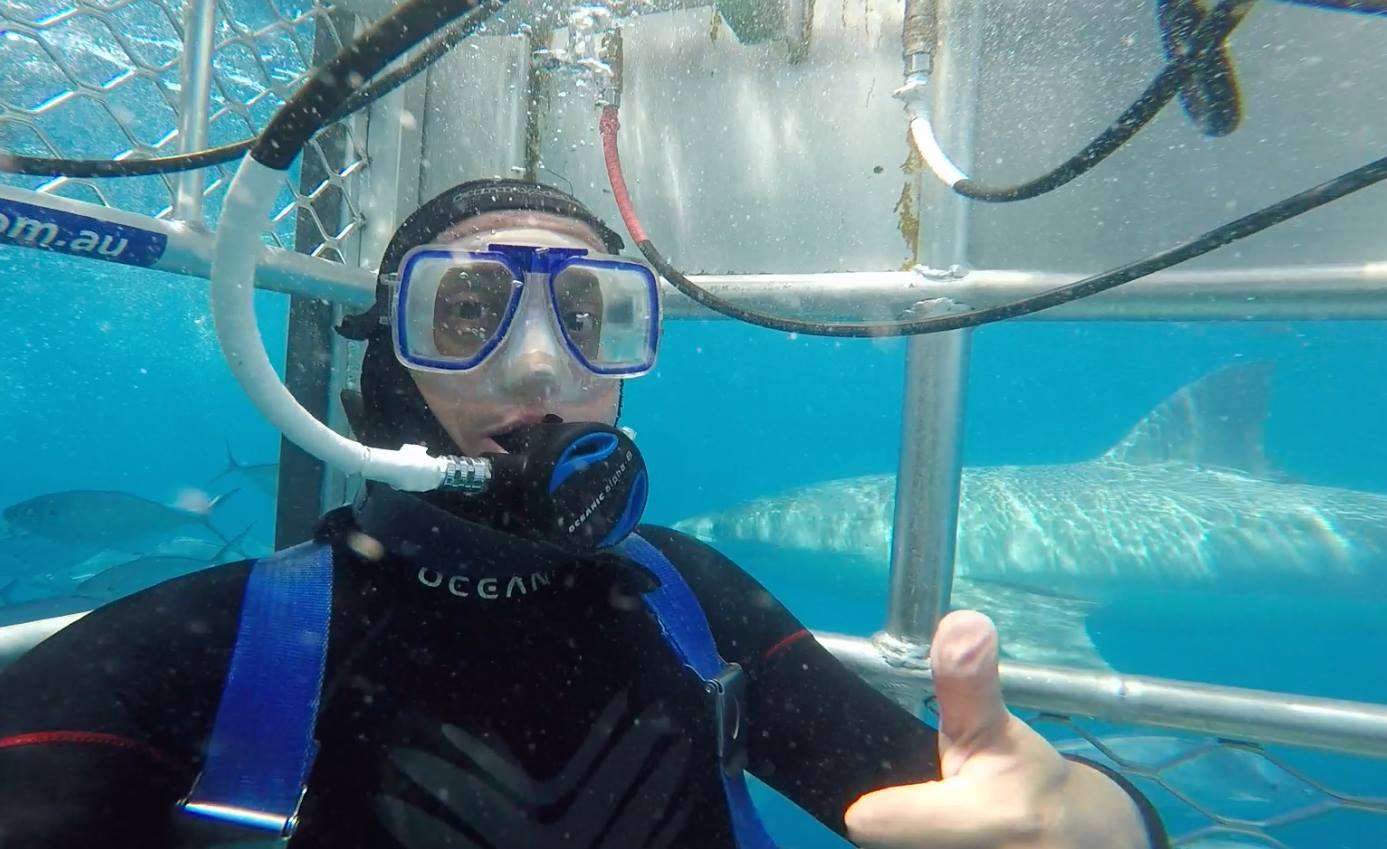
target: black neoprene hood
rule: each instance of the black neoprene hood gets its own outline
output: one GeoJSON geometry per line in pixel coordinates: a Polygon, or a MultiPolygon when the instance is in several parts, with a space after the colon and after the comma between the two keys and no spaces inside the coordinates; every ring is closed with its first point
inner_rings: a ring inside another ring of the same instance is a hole
{"type": "Polygon", "coordinates": [[[376,303],[366,312],[344,318],[337,331],[348,339],[368,341],[361,369],[360,396],[344,392],[343,403],[356,438],[371,446],[395,449],[404,444],[425,444],[433,453],[454,454],[459,452],[420,393],[415,383],[395,356],[388,325],[382,320],[387,313],[389,290],[384,277],[395,272],[406,253],[418,246],[427,244],[458,223],[483,213],[513,210],[548,213],[579,221],[592,227],[601,238],[606,252],[616,254],[624,248],[623,240],[574,197],[554,187],[519,180],[485,179],[460,184],[425,203],[401,224],[387,246],[378,271],[376,303]]]}
{"type": "Polygon", "coordinates": [[[483,179],[460,184],[430,200],[406,218],[393,235],[385,251],[378,270],[376,303],[366,312],[344,318],[338,329],[339,334],[351,339],[366,340],[380,333],[385,326],[381,321],[387,307],[388,290],[384,283],[384,276],[395,272],[406,253],[416,247],[430,243],[443,233],[464,220],[490,212],[517,210],[548,213],[583,222],[593,228],[601,238],[606,252],[617,255],[624,247],[623,239],[570,194],[551,186],[518,180],[498,179],[483,179]]]}

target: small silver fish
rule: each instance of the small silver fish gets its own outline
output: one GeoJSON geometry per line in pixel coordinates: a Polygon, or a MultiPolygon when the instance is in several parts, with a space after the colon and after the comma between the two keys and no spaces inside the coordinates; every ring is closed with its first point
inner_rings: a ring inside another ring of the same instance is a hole
{"type": "Polygon", "coordinates": [[[215,565],[202,560],[167,556],[150,556],[136,559],[107,569],[78,584],[72,592],[80,596],[102,601],[107,601],[135,593],[164,582],[215,565]]]}
{"type": "Polygon", "coordinates": [[[130,550],[130,546],[143,546],[151,540],[165,537],[186,526],[201,526],[220,539],[226,538],[209,523],[210,514],[236,490],[217,496],[201,510],[188,510],[119,491],[75,490],[41,495],[5,508],[2,516],[11,529],[75,545],[130,550]]]}
{"type": "Polygon", "coordinates": [[[244,540],[246,534],[244,530],[235,537],[242,541],[233,548],[227,548],[227,544],[222,541],[191,536],[176,536],[161,541],[151,549],[130,553],[139,555],[181,557],[209,562],[220,560],[240,559],[255,557],[270,553],[263,545],[255,545],[247,546],[244,540]]]}
{"type": "Polygon", "coordinates": [[[216,565],[229,559],[253,527],[248,526],[207,559],[172,555],[153,555],[136,558],[105,569],[81,582],[71,591],[77,595],[103,601],[108,601],[138,592],[166,581],[216,565]]]}
{"type": "Polygon", "coordinates": [[[88,574],[79,578],[63,573],[54,573],[50,572],[17,577],[0,585],[0,605],[7,608],[13,606],[70,594],[88,574]]]}
{"type": "Polygon", "coordinates": [[[56,540],[30,534],[16,533],[0,538],[0,581],[28,576],[55,569],[63,569],[82,562],[96,554],[99,548],[88,544],[77,544],[69,540],[56,540]]]}
{"type": "MultiPolygon", "coordinates": [[[[1238,747],[1219,745],[1217,740],[1205,738],[1188,738],[1151,734],[1147,735],[1118,735],[1099,738],[1103,746],[1124,764],[1119,764],[1087,740],[1067,740],[1054,743],[1059,752],[1088,758],[1111,767],[1130,765],[1159,773],[1165,781],[1222,814],[1257,819],[1277,811],[1296,810],[1323,800],[1324,794],[1254,751],[1238,747]]],[[[1223,842],[1211,842],[1209,846],[1222,847],[1223,842]]]]}
{"type": "Polygon", "coordinates": [[[240,462],[235,456],[228,441],[226,445],[227,465],[211,482],[215,482],[230,475],[238,475],[245,480],[255,489],[271,497],[276,496],[279,472],[279,463],[248,464],[240,462]]]}

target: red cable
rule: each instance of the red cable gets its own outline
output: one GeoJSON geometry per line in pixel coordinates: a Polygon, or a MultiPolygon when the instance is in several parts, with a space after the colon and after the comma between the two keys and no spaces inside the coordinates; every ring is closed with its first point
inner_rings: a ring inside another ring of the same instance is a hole
{"type": "Polygon", "coordinates": [[[634,241],[639,243],[648,241],[648,237],[634,211],[622,170],[617,144],[617,133],[619,129],[618,108],[612,105],[605,105],[602,110],[599,122],[599,131],[602,139],[604,160],[613,192],[619,211],[627,229],[634,241]]]}
{"type": "Polygon", "coordinates": [[[178,772],[187,771],[177,761],[158,749],[133,739],[111,734],[81,731],[50,731],[25,733],[0,738],[0,749],[13,748],[35,745],[78,744],[103,745],[143,754],[168,769],[178,772]]]}

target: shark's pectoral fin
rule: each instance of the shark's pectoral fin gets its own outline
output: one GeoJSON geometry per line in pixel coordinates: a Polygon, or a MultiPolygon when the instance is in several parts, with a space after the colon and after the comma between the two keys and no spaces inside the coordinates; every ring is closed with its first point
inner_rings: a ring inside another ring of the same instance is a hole
{"type": "Polygon", "coordinates": [[[1271,367],[1270,363],[1242,363],[1221,368],[1187,385],[1167,398],[1136,425],[1125,438],[1103,456],[1103,461],[1133,464],[1177,462],[1234,469],[1265,479],[1276,478],[1264,455],[1264,428],[1269,406],[1271,367]]]}
{"type": "Polygon", "coordinates": [[[997,583],[957,580],[952,595],[952,608],[979,610],[992,618],[998,628],[1001,653],[1004,658],[1025,662],[1108,671],[1112,669],[1102,658],[1086,631],[1086,620],[1095,603],[1051,595],[997,583]]]}

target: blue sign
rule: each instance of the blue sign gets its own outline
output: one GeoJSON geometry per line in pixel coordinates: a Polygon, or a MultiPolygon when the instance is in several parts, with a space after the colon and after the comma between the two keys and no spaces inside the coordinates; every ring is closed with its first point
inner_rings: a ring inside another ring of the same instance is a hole
{"type": "Polygon", "coordinates": [[[143,267],[150,267],[159,260],[167,246],[167,235],[86,216],[7,199],[0,199],[0,243],[57,252],[143,267]]]}

